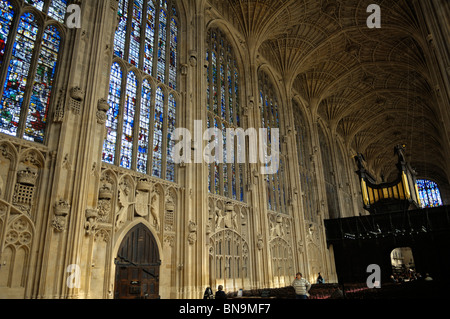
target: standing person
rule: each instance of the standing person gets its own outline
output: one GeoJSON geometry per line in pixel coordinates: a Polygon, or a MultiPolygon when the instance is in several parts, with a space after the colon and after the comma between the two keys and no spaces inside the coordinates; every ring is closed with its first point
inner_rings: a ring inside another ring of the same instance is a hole
{"type": "Polygon", "coordinates": [[[213,295],[214,296],[211,288],[209,287],[207,287],[204,293],[204,298],[202,299],[213,299],[213,295]]]}
{"type": "Polygon", "coordinates": [[[318,284],[323,284],[324,282],[323,278],[320,273],[319,271],[317,281],[318,284]]]}
{"type": "Polygon", "coordinates": [[[227,299],[227,295],[226,294],[223,290],[223,286],[221,285],[219,285],[218,288],[218,290],[215,295],[215,299],[227,299]]]}
{"type": "Polygon", "coordinates": [[[296,299],[308,299],[308,293],[311,288],[311,285],[306,279],[302,278],[302,274],[301,273],[297,273],[292,285],[294,287],[296,295],[296,299]]]}

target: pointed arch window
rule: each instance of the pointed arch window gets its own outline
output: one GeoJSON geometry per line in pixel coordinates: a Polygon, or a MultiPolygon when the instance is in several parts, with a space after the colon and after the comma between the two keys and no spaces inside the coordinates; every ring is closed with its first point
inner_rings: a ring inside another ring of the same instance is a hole
{"type": "MultiPolygon", "coordinates": [[[[261,120],[262,128],[266,128],[268,133],[267,140],[267,147],[271,150],[271,135],[274,129],[280,129],[281,125],[280,124],[279,102],[272,83],[268,75],[264,72],[260,72],[258,76],[259,78],[259,94],[261,109],[261,120]]],[[[283,156],[280,156],[280,160],[279,169],[277,173],[264,176],[267,186],[268,209],[280,213],[287,213],[287,195],[285,187],[286,183],[286,177],[285,164],[283,160],[283,156]]]]}
{"type": "Polygon", "coordinates": [[[443,202],[441,197],[441,193],[437,184],[430,180],[423,179],[419,179],[416,183],[418,188],[419,196],[422,208],[428,208],[442,206],[443,202]]]}
{"type": "MultiPolygon", "coordinates": [[[[210,193],[226,197],[240,201],[244,201],[244,176],[246,168],[245,163],[238,163],[238,159],[236,155],[234,159],[227,159],[227,153],[232,154],[226,149],[227,139],[226,129],[238,129],[241,124],[240,112],[239,83],[240,79],[238,65],[231,45],[222,32],[218,29],[210,29],[207,34],[207,47],[206,58],[208,62],[207,73],[207,124],[208,128],[216,128],[222,132],[222,138],[224,153],[223,161],[217,161],[209,165],[208,189],[210,193]]],[[[237,145],[234,145],[234,155],[240,150],[237,145]]]]}
{"type": "Polygon", "coordinates": [[[335,171],[333,163],[332,151],[329,143],[325,133],[320,125],[318,125],[319,139],[321,154],[325,183],[329,216],[329,217],[333,219],[342,217],[340,211],[339,204],[339,200],[337,194],[337,187],[335,179],[335,171]]]}
{"type": "Polygon", "coordinates": [[[109,91],[109,99],[110,109],[107,114],[107,135],[103,149],[103,162],[108,163],[170,181],[175,182],[175,165],[172,158],[174,143],[171,138],[172,134],[176,127],[179,95],[177,91],[178,71],[178,41],[179,23],[175,1],[151,0],[119,0],[118,11],[119,23],[115,33],[114,46],[114,62],[111,68],[109,91]]]}
{"type": "Polygon", "coordinates": [[[311,145],[310,132],[307,123],[298,103],[294,99],[293,103],[295,128],[297,133],[297,146],[300,175],[300,179],[303,197],[303,203],[305,219],[312,222],[317,222],[317,209],[316,204],[317,200],[316,189],[316,179],[314,171],[313,163],[311,159],[312,150],[311,145]]]}
{"type": "Polygon", "coordinates": [[[0,4],[0,77],[3,84],[0,88],[0,133],[21,138],[38,143],[44,143],[47,129],[49,111],[56,78],[56,73],[62,49],[62,29],[67,5],[66,1],[42,1],[28,1],[20,7],[13,6],[12,2],[3,0],[0,4]],[[37,10],[41,11],[47,18],[46,26],[38,16],[37,10]]]}

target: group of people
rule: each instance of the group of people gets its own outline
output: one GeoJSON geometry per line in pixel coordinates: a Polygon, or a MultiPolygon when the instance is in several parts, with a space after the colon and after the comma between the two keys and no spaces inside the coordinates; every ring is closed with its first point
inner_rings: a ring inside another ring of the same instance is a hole
{"type": "Polygon", "coordinates": [[[224,286],[220,285],[218,287],[217,293],[216,291],[215,295],[210,287],[206,288],[203,299],[227,299],[227,294],[224,292],[223,287],[224,286]]]}
{"type": "MultiPolygon", "coordinates": [[[[309,291],[312,286],[305,278],[303,278],[300,272],[296,274],[296,277],[292,283],[292,287],[293,287],[295,291],[296,299],[308,299],[309,295],[309,291]]],[[[227,299],[227,294],[223,290],[223,286],[219,285],[215,295],[210,287],[206,288],[203,299],[227,299]]],[[[322,277],[319,272],[319,276],[316,283],[324,283],[323,277],[322,277]]]]}
{"type": "Polygon", "coordinates": [[[421,274],[417,272],[412,269],[404,269],[400,272],[398,272],[392,275],[391,276],[391,282],[395,283],[399,283],[408,282],[419,280],[432,281],[433,279],[427,272],[424,278],[421,274]]]}

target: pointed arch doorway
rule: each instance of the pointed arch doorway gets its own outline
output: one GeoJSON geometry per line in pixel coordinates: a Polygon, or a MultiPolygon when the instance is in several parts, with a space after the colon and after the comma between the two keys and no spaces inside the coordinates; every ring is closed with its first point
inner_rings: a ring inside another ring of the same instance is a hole
{"type": "Polygon", "coordinates": [[[159,299],[159,278],[161,261],[158,246],[153,235],[147,227],[143,224],[138,224],[126,235],[119,249],[115,262],[116,266],[115,287],[115,299],[159,299]]]}

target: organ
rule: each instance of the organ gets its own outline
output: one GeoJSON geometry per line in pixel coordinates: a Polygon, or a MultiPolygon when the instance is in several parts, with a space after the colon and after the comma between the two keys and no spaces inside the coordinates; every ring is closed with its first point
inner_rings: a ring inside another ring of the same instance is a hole
{"type": "Polygon", "coordinates": [[[390,212],[416,209],[420,208],[420,201],[419,194],[416,182],[416,177],[417,173],[411,167],[405,158],[405,147],[402,145],[397,145],[394,150],[395,153],[398,157],[398,163],[396,164],[398,172],[397,178],[391,182],[387,182],[377,183],[371,174],[367,171],[365,160],[362,154],[359,154],[354,158],[358,167],[357,173],[360,179],[362,197],[364,208],[372,214],[386,213],[390,212]]]}

